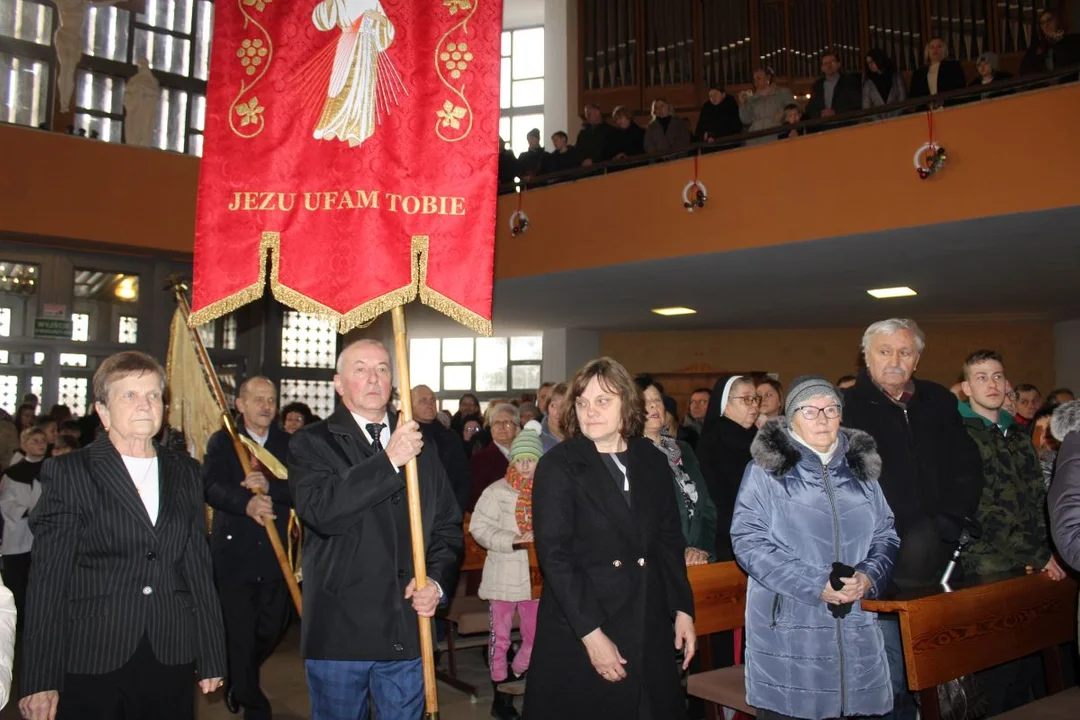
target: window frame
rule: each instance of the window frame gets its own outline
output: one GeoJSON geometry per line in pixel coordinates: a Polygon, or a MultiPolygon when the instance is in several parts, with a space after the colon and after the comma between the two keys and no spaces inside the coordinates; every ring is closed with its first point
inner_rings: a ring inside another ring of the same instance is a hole
{"type": "MultiPolygon", "coordinates": [[[[509,107],[503,108],[500,101],[500,121],[505,117],[509,122],[509,137],[502,138],[517,155],[520,150],[513,148],[512,139],[514,118],[531,115],[544,115],[545,104],[526,106],[515,106],[513,102],[513,90],[515,80],[513,76],[514,50],[514,33],[538,29],[547,33],[543,24],[503,30],[499,40],[508,35],[510,51],[509,55],[502,55],[502,42],[500,42],[500,67],[504,59],[510,59],[510,73],[509,84],[510,90],[509,107]]],[[[519,81],[540,79],[544,81],[546,90],[546,58],[540,76],[516,79],[519,81]]],[[[546,147],[547,139],[541,136],[541,145],[546,147]]],[[[549,128],[545,127],[541,135],[548,134],[549,128]]],[[[500,88],[502,80],[500,77],[500,88]]]]}

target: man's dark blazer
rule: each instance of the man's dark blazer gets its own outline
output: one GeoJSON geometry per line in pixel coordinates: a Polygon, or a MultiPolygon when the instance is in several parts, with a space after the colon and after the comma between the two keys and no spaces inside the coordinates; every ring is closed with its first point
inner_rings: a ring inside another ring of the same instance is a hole
{"type": "Polygon", "coordinates": [[[168,665],[194,663],[201,679],[226,676],[224,631],[218,598],[214,589],[198,463],[191,457],[157,446],[160,494],[158,520],[153,525],[120,455],[107,436],[79,451],[46,461],[40,476],[42,495],[30,518],[34,539],[22,651],[21,695],[62,689],[66,673],[101,674],[116,670],[130,659],[144,634],[148,637],[157,660],[168,665]]]}
{"type": "MultiPolygon", "coordinates": [[[[246,514],[247,505],[253,494],[241,485],[244,475],[231,438],[225,430],[220,430],[209,439],[203,463],[202,478],[206,501],[215,511],[212,524],[210,543],[217,582],[260,582],[285,581],[267,535],[267,531],[246,514]]],[[[269,482],[278,531],[281,538],[287,538],[289,514],[292,502],[287,481],[275,479],[270,475],[269,482]]],[[[274,423],[270,427],[265,449],[286,465],[290,435],[274,423]]],[[[241,417],[237,421],[241,434],[250,437],[241,417]]]]}
{"type": "MultiPolygon", "coordinates": [[[[859,76],[846,73],[840,73],[833,93],[832,108],[837,115],[862,109],[862,83],[859,76]]],[[[807,104],[805,114],[806,119],[816,119],[821,117],[822,111],[826,109],[825,100],[825,79],[822,75],[815,83],[811,92],[811,98],[807,104]]]]}
{"type": "MultiPolygon", "coordinates": [[[[403,595],[413,573],[404,468],[395,469],[384,450],[375,452],[350,412],[343,404],[327,419],[304,427],[291,437],[289,457],[289,480],[298,513],[306,528],[303,556],[304,586],[301,652],[304,659],[383,661],[414,659],[420,656],[417,614],[403,595]]],[[[427,446],[417,458],[428,577],[450,592],[464,551],[462,517],[435,449],[427,446]]],[[[396,426],[396,414],[389,414],[391,430],[396,426]]]]}
{"type": "Polygon", "coordinates": [[[467,509],[472,487],[472,483],[468,457],[466,456],[461,434],[448,429],[437,421],[419,423],[424,442],[433,444],[437,450],[460,510],[464,513],[467,509]]]}

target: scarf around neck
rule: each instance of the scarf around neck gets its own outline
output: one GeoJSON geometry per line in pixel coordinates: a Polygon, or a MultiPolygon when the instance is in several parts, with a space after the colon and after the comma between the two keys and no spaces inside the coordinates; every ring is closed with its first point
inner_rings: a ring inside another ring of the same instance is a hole
{"type": "Polygon", "coordinates": [[[680,489],[690,519],[694,518],[696,505],[698,498],[698,492],[695,481],[684,470],[682,462],[682,453],[675,439],[668,435],[666,428],[660,433],[660,440],[656,445],[666,456],[674,478],[680,489]]]}
{"type": "Polygon", "coordinates": [[[532,498],[533,478],[525,478],[513,463],[507,470],[506,481],[518,495],[515,511],[516,522],[521,533],[533,531],[532,512],[532,498]]]}

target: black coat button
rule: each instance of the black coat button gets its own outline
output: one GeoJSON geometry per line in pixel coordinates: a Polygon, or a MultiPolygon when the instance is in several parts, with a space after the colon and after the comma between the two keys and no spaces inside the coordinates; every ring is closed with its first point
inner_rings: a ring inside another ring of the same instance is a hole
{"type": "Polygon", "coordinates": [[[398,652],[402,652],[404,650],[404,646],[400,643],[397,643],[393,644],[393,649],[398,652]]]}
{"type": "Polygon", "coordinates": [[[399,492],[400,493],[395,493],[392,497],[392,504],[396,504],[394,505],[400,504],[401,500],[401,493],[399,492]]]}
{"type": "Polygon", "coordinates": [[[404,569],[399,569],[397,572],[398,578],[402,578],[406,577],[406,570],[404,569]]]}
{"type": "Polygon", "coordinates": [[[156,559],[157,557],[156,553],[152,551],[148,551],[146,555],[147,559],[152,561],[156,559]]]}

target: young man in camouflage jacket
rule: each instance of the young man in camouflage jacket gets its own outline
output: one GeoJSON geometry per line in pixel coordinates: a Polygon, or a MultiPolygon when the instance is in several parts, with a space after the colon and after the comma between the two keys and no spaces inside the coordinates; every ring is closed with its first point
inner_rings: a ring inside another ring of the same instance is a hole
{"type": "Polygon", "coordinates": [[[1026,569],[1045,570],[1056,576],[1062,572],[1051,554],[1046,516],[1046,493],[1036,452],[1027,433],[1003,407],[1006,390],[1004,366],[1000,354],[990,350],[980,350],[969,356],[964,365],[963,390],[970,400],[959,405],[965,428],[980,450],[985,482],[977,514],[982,527],[981,537],[974,541],[962,557],[966,574],[982,576],[1026,569]]]}
{"type": "MultiPolygon", "coordinates": [[[[985,482],[977,513],[982,535],[973,542],[961,559],[968,576],[1024,571],[1031,572],[1045,571],[1055,581],[1066,576],[1051,552],[1046,511],[1046,492],[1037,455],[1027,432],[1002,406],[1006,396],[1006,382],[1003,361],[998,352],[982,349],[968,357],[964,364],[963,392],[970,398],[959,405],[964,427],[979,448],[985,482]]],[[[1030,656],[977,673],[987,699],[990,717],[1029,702],[1042,684],[1039,656],[1030,656]]]]}

